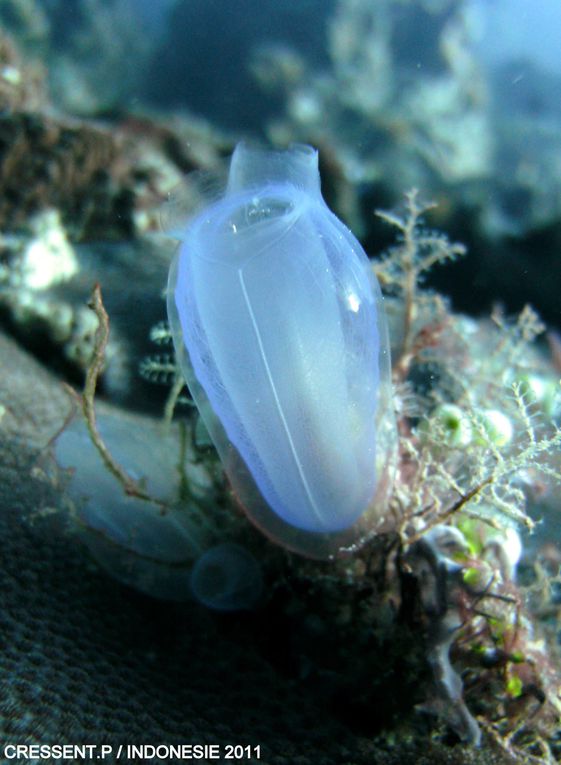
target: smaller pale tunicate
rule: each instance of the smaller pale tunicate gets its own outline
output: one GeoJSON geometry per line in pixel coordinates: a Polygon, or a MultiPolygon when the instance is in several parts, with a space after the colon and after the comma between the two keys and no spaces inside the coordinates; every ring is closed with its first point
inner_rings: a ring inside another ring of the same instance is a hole
{"type": "Polygon", "coordinates": [[[127,495],[119,482],[103,462],[90,437],[83,418],[77,417],[68,424],[54,442],[54,454],[57,464],[63,471],[66,502],[76,531],[102,568],[119,581],[153,597],[177,601],[195,600],[212,609],[226,611],[247,610],[258,604],[263,590],[261,567],[245,548],[230,542],[217,542],[226,531],[212,513],[214,502],[212,481],[203,465],[187,456],[185,475],[189,483],[190,500],[178,501],[178,432],[174,429],[164,432],[159,423],[121,413],[104,406],[97,416],[97,426],[109,450],[131,477],[141,485],[154,501],[127,495]],[[147,449],[147,441],[152,441],[155,448],[147,449]]]}
{"type": "Polygon", "coordinates": [[[77,532],[101,566],[116,579],[154,597],[180,601],[192,599],[189,577],[193,565],[209,543],[212,519],[197,500],[212,499],[212,483],[202,467],[193,464],[187,466],[193,498],[188,502],[178,503],[176,495],[179,479],[177,474],[178,434],[173,431],[165,434],[157,424],[105,408],[98,412],[97,422],[100,433],[114,457],[133,479],[139,482],[155,501],[150,501],[127,495],[119,482],[103,462],[90,437],[83,419],[77,416],[57,438],[54,445],[54,456],[59,467],[65,471],[65,494],[77,532]],[[150,438],[157,448],[147,448],[150,438]],[[201,516],[207,523],[201,523],[201,516]]]}
{"type": "Polygon", "coordinates": [[[234,611],[254,608],[258,603],[263,593],[263,580],[260,566],[252,555],[242,546],[232,543],[224,543],[208,549],[196,562],[192,570],[190,580],[193,593],[196,599],[209,608],[221,611],[234,611]]]}
{"type": "Polygon", "coordinates": [[[395,449],[395,431],[392,407],[388,340],[380,290],[367,256],[356,239],[328,208],[321,195],[317,152],[309,146],[295,146],[285,152],[254,150],[240,143],[232,156],[226,193],[196,215],[188,225],[169,277],[168,310],[177,354],[191,392],[220,455],[235,495],[251,519],[271,538],[289,548],[314,557],[328,557],[357,546],[385,524],[386,501],[391,486],[395,449]]]}

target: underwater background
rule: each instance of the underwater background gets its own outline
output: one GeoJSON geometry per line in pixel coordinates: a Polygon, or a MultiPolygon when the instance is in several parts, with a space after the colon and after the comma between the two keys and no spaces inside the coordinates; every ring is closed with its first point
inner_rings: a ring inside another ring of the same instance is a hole
{"type": "Polygon", "coordinates": [[[561,510],[559,497],[561,393],[561,5],[554,0],[0,0],[0,762],[46,760],[13,756],[8,744],[107,744],[105,762],[180,762],[171,749],[131,756],[121,745],[216,744],[223,763],[232,744],[240,761],[303,765],[550,762],[561,761],[561,510]],[[176,364],[166,313],[167,271],[190,218],[219,196],[232,152],[240,141],[280,150],[297,143],[318,149],[322,196],[331,210],[350,228],[370,258],[384,294],[393,366],[393,388],[379,398],[397,424],[397,445],[382,467],[385,521],[378,533],[366,533],[353,554],[320,561],[291,551],[298,547],[278,532],[271,542],[240,509],[176,364]],[[91,428],[95,392],[98,430],[91,428]]]}

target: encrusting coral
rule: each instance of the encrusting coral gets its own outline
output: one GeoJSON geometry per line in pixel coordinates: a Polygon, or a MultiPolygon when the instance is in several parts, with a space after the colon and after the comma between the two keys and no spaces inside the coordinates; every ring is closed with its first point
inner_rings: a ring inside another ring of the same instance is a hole
{"type": "Polygon", "coordinates": [[[403,542],[405,570],[416,579],[427,639],[428,655],[436,677],[436,697],[428,707],[441,714],[464,740],[479,744],[483,728],[511,755],[554,757],[552,740],[561,712],[561,685],[553,645],[550,652],[536,635],[523,590],[515,585],[516,569],[524,549],[520,529],[533,530],[532,496],[561,478],[554,460],[561,444],[561,430],[557,424],[561,413],[558,381],[533,342],[545,329],[530,306],[524,309],[515,322],[508,322],[497,310],[489,323],[454,315],[438,295],[417,292],[420,278],[430,266],[463,254],[463,248],[421,227],[420,218],[428,209],[413,191],[406,195],[405,214],[378,213],[401,233],[401,241],[378,267],[383,284],[399,299],[397,315],[403,326],[394,370],[402,391],[404,417],[400,417],[401,452],[393,504],[403,542]],[[538,380],[549,395],[536,397],[528,380],[538,380]],[[465,689],[449,658],[451,651],[463,672],[465,689]],[[472,698],[478,719],[468,708],[472,698]]]}

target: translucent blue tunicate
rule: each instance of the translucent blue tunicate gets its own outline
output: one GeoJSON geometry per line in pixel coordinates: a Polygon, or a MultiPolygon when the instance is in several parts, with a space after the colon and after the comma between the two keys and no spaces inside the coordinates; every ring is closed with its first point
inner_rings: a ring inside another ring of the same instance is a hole
{"type": "Polygon", "coordinates": [[[224,543],[209,549],[198,559],[193,567],[190,580],[194,597],[208,608],[223,611],[234,611],[254,608],[260,599],[263,591],[263,582],[261,569],[254,557],[245,548],[233,543],[224,543]]]}
{"type": "Polygon", "coordinates": [[[66,471],[65,494],[77,532],[100,565],[118,580],[152,596],[180,601],[193,599],[189,581],[191,569],[208,544],[207,534],[203,525],[197,522],[203,511],[195,497],[211,499],[212,485],[203,468],[193,464],[186,465],[192,499],[179,505],[175,497],[179,479],[177,471],[179,448],[178,433],[171,431],[165,434],[154,427],[149,430],[147,421],[128,416],[105,407],[100,412],[98,407],[97,425],[100,433],[114,457],[133,479],[139,482],[155,501],[149,501],[125,494],[122,486],[103,462],[89,435],[84,421],[80,416],[69,423],[57,438],[54,447],[54,456],[59,467],[66,471]],[[165,513],[158,501],[168,504],[165,513]]]}
{"type": "Polygon", "coordinates": [[[394,452],[394,428],[390,400],[389,350],[380,290],[369,262],[358,241],[327,207],[321,195],[317,152],[309,146],[296,146],[285,152],[254,150],[240,143],[233,154],[226,192],[189,222],[170,275],[168,310],[179,360],[193,396],[219,452],[234,492],[248,514],[265,533],[291,549],[322,558],[354,545],[383,523],[394,452]]]}

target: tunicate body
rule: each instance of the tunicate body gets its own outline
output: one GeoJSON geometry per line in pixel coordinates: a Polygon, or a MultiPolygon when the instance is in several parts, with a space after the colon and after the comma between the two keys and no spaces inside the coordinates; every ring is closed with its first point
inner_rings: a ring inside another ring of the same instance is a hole
{"type": "Polygon", "coordinates": [[[312,557],[329,557],[358,544],[384,523],[385,500],[390,487],[395,443],[390,393],[389,349],[380,290],[368,259],[357,240],[327,207],[321,195],[317,152],[309,146],[295,146],[285,152],[265,151],[239,144],[233,155],[225,194],[196,215],[189,223],[170,273],[168,309],[177,354],[192,395],[221,457],[235,495],[254,522],[276,542],[312,557]]]}
{"type": "Polygon", "coordinates": [[[186,457],[185,476],[189,486],[189,500],[179,502],[177,496],[179,477],[177,471],[179,447],[178,434],[174,429],[164,431],[146,418],[141,419],[98,405],[97,427],[110,451],[131,477],[143,486],[152,499],[144,499],[126,494],[116,477],[108,470],[92,441],[83,418],[75,416],[55,439],[54,454],[58,467],[63,470],[66,505],[74,522],[73,528],[102,568],[121,582],[154,597],[182,602],[195,599],[210,609],[224,611],[248,610],[257,605],[263,592],[263,578],[261,568],[250,552],[241,545],[220,539],[229,532],[211,512],[214,502],[212,479],[202,465],[186,457]],[[154,448],[147,449],[147,438],[154,443],[154,448]]]}
{"type": "MultiPolygon", "coordinates": [[[[190,574],[193,565],[209,544],[207,530],[197,519],[201,512],[196,499],[211,498],[212,485],[203,468],[192,464],[186,466],[192,498],[188,504],[179,505],[175,497],[178,484],[177,466],[179,449],[177,433],[172,431],[165,434],[155,427],[149,430],[147,419],[140,420],[105,407],[98,407],[97,426],[112,455],[134,480],[139,481],[154,500],[150,501],[127,495],[118,481],[103,462],[90,437],[83,418],[75,417],[58,436],[54,445],[54,456],[59,467],[66,471],[65,492],[76,532],[102,567],[116,579],[151,596],[178,601],[191,600],[190,574]],[[147,448],[147,440],[157,444],[156,448],[147,448]],[[164,512],[159,501],[166,503],[167,508],[164,512]]],[[[210,517],[207,525],[213,526],[210,517]]]]}

